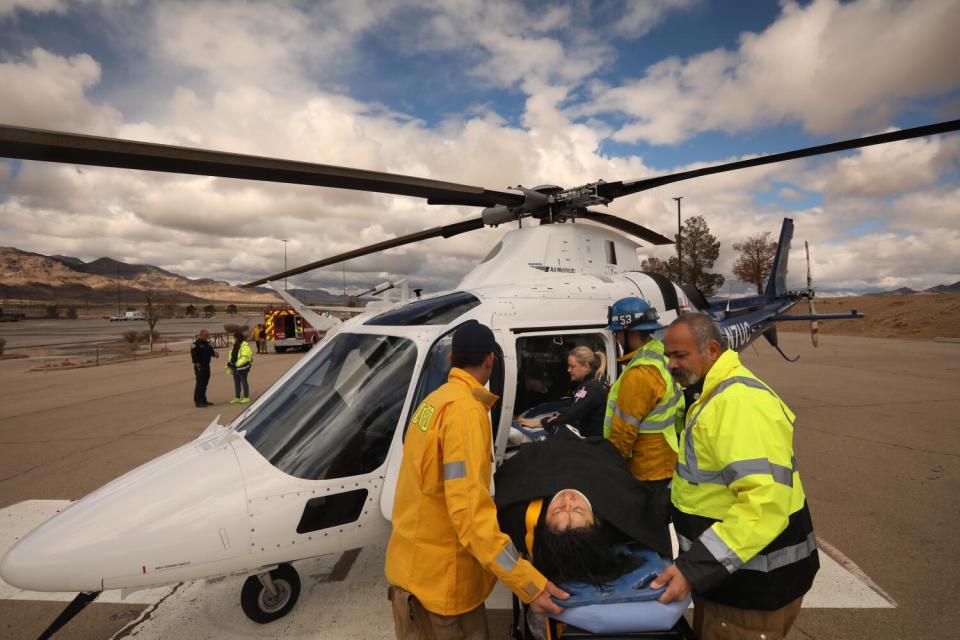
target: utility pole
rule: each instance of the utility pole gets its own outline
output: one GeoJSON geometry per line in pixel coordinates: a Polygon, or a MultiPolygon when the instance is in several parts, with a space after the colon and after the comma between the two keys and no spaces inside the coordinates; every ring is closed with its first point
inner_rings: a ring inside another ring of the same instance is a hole
{"type": "Polygon", "coordinates": [[[117,314],[118,316],[123,315],[121,308],[120,280],[120,270],[118,264],[116,268],[117,274],[116,280],[117,290],[117,305],[118,303],[117,314]]]}
{"type": "Polygon", "coordinates": [[[681,235],[682,231],[681,220],[681,201],[684,196],[672,198],[677,202],[677,212],[678,228],[677,241],[678,263],[677,283],[682,285],[682,258],[681,235]]]}
{"type": "MultiPolygon", "coordinates": [[[[284,272],[288,271],[287,270],[287,244],[289,240],[285,239],[280,240],[284,243],[284,272]]],[[[287,278],[285,275],[284,282],[284,289],[286,290],[288,289],[287,284],[287,278]]]]}

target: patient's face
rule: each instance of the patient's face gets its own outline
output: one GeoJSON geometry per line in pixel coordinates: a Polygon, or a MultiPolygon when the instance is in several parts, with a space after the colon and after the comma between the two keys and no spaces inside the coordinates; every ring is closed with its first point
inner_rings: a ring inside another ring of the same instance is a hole
{"type": "Polygon", "coordinates": [[[546,525],[553,532],[564,531],[571,528],[581,528],[591,526],[596,523],[591,505],[581,493],[572,489],[564,489],[556,494],[547,507],[546,525]]]}

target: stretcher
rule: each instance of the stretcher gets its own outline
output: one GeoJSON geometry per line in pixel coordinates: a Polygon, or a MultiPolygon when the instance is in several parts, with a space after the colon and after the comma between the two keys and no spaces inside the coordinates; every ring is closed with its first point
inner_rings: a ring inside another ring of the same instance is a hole
{"type": "MultiPolygon", "coordinates": [[[[565,611],[550,621],[546,637],[550,640],[588,638],[592,640],[645,638],[651,640],[694,640],[693,633],[683,616],[690,603],[689,597],[683,601],[663,605],[657,599],[665,589],[651,589],[650,584],[656,576],[668,566],[667,562],[654,552],[640,549],[628,549],[639,561],[638,568],[602,588],[581,584],[559,585],[571,595],[567,601],[557,601],[565,611]]],[[[514,623],[510,633],[517,640],[532,640],[537,637],[529,627],[529,613],[514,596],[514,623]]]]}

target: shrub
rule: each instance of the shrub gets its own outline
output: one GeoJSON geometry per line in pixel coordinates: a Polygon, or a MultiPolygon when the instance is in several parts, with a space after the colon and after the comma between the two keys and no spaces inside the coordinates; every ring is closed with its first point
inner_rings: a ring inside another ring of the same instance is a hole
{"type": "Polygon", "coordinates": [[[72,306],[67,308],[66,313],[66,319],[78,319],[78,314],[77,309],[72,306]]]}
{"type": "MultiPolygon", "coordinates": [[[[145,343],[150,342],[151,338],[151,330],[145,330],[140,332],[138,336],[139,342],[145,343]]],[[[154,330],[152,333],[153,342],[158,341],[160,337],[160,333],[154,330]]]]}
{"type": "Polygon", "coordinates": [[[55,319],[59,317],[59,307],[56,303],[53,303],[45,305],[45,318],[55,319]]]}
{"type": "Polygon", "coordinates": [[[137,344],[140,332],[136,330],[128,330],[123,332],[122,336],[127,343],[133,344],[137,344]]]}

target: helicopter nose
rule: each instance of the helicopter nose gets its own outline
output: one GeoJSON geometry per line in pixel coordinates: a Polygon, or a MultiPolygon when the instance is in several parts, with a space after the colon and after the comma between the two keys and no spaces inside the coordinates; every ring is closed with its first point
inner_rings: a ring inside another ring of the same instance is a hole
{"type": "Polygon", "coordinates": [[[11,548],[0,563],[0,577],[10,585],[31,591],[97,591],[118,587],[149,586],[175,582],[163,573],[246,554],[248,543],[245,490],[240,468],[228,438],[221,434],[219,443],[216,438],[198,439],[133,470],[74,503],[26,535],[11,548]]]}

